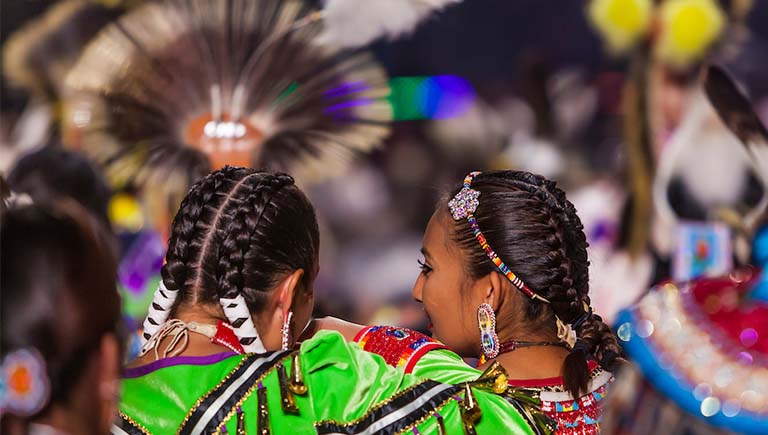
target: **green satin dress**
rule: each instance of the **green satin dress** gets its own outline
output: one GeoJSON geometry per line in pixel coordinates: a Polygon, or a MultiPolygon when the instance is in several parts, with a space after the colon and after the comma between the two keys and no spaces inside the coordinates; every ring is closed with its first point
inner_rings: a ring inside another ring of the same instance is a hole
{"type": "MultiPolygon", "coordinates": [[[[474,379],[470,382],[453,384],[424,379],[389,366],[382,357],[363,351],[356,343],[348,343],[336,332],[323,331],[302,344],[299,351],[281,351],[258,355],[221,354],[204,357],[172,357],[127,370],[123,381],[119,420],[111,431],[115,434],[390,434],[534,434],[525,419],[509,399],[493,392],[492,382],[474,379]]],[[[444,362],[461,361],[448,356],[444,362]]]]}

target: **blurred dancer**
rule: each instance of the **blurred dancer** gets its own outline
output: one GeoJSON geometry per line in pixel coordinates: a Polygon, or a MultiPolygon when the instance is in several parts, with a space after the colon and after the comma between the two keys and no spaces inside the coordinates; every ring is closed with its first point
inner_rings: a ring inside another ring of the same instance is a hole
{"type": "Polygon", "coordinates": [[[75,434],[103,434],[108,431],[115,415],[118,397],[118,375],[122,356],[119,299],[115,286],[115,264],[112,252],[106,243],[98,225],[75,205],[53,209],[36,205],[11,208],[3,214],[0,233],[2,254],[1,288],[2,330],[2,369],[0,399],[3,433],[22,434],[70,433],[75,434]]]}

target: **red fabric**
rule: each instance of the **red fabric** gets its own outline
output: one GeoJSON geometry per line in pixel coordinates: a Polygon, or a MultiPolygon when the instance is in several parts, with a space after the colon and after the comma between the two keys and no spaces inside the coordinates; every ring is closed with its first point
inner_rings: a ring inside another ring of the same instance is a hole
{"type": "Polygon", "coordinates": [[[355,336],[353,341],[357,343],[359,343],[360,340],[365,333],[371,328],[370,326],[366,326],[366,327],[361,328],[355,336]]]}
{"type": "Polygon", "coordinates": [[[744,303],[743,297],[750,291],[759,276],[758,271],[752,268],[745,268],[734,272],[728,277],[701,279],[692,284],[693,298],[696,304],[693,310],[688,310],[700,314],[702,318],[701,326],[714,328],[716,333],[722,334],[728,340],[723,340],[723,347],[737,353],[744,350],[756,351],[768,358],[768,320],[768,304],[758,301],[744,303]],[[751,329],[755,332],[748,331],[748,335],[756,337],[756,340],[742,340],[742,334],[751,329]]]}
{"type": "Polygon", "coordinates": [[[211,342],[222,345],[239,354],[244,354],[245,351],[235,334],[231,326],[226,322],[220,320],[217,322],[215,335],[211,338],[211,342]]]}
{"type": "MultiPolygon", "coordinates": [[[[512,386],[525,387],[548,387],[559,386],[563,385],[563,378],[560,376],[556,377],[536,379],[514,380],[509,380],[508,384],[512,386]]],[[[598,364],[594,361],[589,360],[588,363],[589,370],[593,371],[597,368],[598,364]]]]}

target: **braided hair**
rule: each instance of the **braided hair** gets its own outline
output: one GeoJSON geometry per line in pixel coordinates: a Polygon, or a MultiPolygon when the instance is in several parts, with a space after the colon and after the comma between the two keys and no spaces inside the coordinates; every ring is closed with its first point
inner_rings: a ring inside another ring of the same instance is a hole
{"type": "MultiPolygon", "coordinates": [[[[576,398],[586,392],[590,378],[588,359],[596,359],[605,370],[614,371],[619,361],[620,347],[611,329],[598,316],[591,313],[589,294],[587,243],[582,224],[573,205],[555,183],[541,176],[521,171],[494,171],[477,174],[472,183],[472,189],[481,192],[479,205],[474,214],[484,235],[497,254],[533,291],[551,302],[547,304],[523,297],[523,317],[528,329],[552,332],[555,328],[555,316],[575,329],[578,341],[564,361],[563,369],[564,387],[576,398]]],[[[454,222],[451,238],[464,253],[466,273],[475,280],[498,270],[479,245],[468,223],[462,220],[454,222]]],[[[462,187],[458,187],[451,193],[452,198],[462,187]]]]}
{"type": "Polygon", "coordinates": [[[194,185],[182,202],[178,213],[173,221],[165,264],[161,270],[162,280],[145,323],[144,340],[148,339],[178,306],[185,303],[220,303],[245,350],[251,352],[265,352],[252,321],[250,313],[257,313],[265,306],[269,293],[285,275],[299,269],[305,270],[304,285],[308,284],[314,271],[319,249],[319,231],[313,207],[288,174],[260,172],[253,169],[228,166],[210,174],[194,185]]]}

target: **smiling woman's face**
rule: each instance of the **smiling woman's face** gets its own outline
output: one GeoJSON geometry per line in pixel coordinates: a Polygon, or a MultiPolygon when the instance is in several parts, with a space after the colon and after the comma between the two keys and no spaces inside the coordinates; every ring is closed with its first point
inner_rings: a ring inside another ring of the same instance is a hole
{"type": "Polygon", "coordinates": [[[431,322],[430,328],[434,337],[462,356],[477,357],[481,351],[476,317],[477,307],[484,301],[477,297],[481,292],[473,291],[474,284],[466,276],[459,249],[453,246],[449,236],[449,227],[452,223],[447,212],[438,209],[429,221],[423,240],[422,253],[424,257],[420,263],[422,270],[413,287],[412,294],[415,299],[423,304],[423,307],[431,322]]]}

